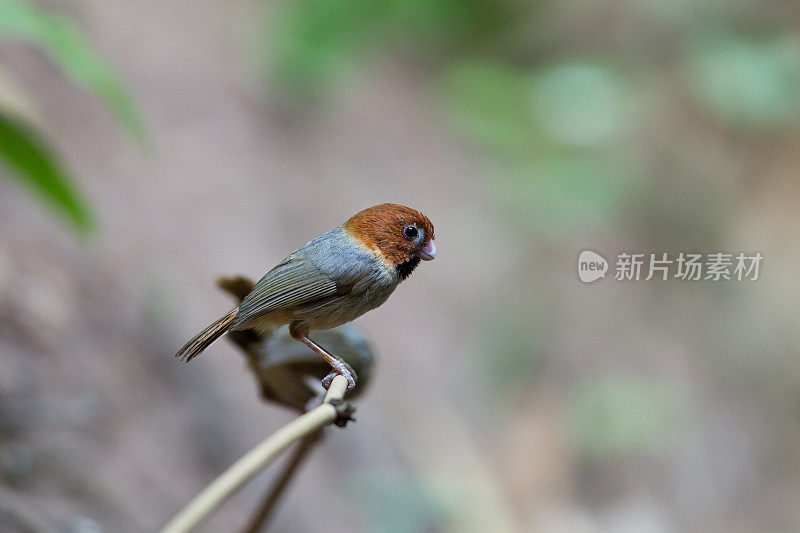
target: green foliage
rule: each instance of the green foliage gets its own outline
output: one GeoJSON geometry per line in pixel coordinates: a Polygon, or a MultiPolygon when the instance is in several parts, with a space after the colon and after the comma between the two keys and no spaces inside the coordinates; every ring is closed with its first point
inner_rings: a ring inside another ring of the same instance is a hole
{"type": "Polygon", "coordinates": [[[688,401],[679,390],[664,383],[640,381],[631,379],[615,378],[583,386],[575,395],[570,414],[571,424],[575,433],[575,441],[580,449],[588,455],[625,454],[634,453],[655,453],[667,450],[685,432],[689,408],[688,401]]]}
{"type": "Polygon", "coordinates": [[[511,310],[502,310],[487,314],[486,319],[477,333],[478,347],[473,358],[474,374],[483,376],[482,384],[486,387],[490,397],[501,402],[508,402],[508,396],[504,394],[497,394],[497,391],[516,391],[523,388],[527,389],[544,362],[544,340],[547,334],[547,329],[542,318],[534,316],[535,312],[531,308],[524,309],[513,305],[511,310]]]}
{"type": "MultiPolygon", "coordinates": [[[[632,137],[653,129],[637,108],[639,87],[655,95],[647,80],[682,83],[710,113],[729,126],[757,131],[796,123],[800,117],[800,46],[794,38],[775,38],[757,41],[730,34],[741,20],[752,20],[756,26],[772,19],[744,2],[681,0],[675,5],[653,0],[635,0],[630,8],[651,22],[653,34],[666,37],[640,50],[613,49],[614,44],[598,43],[593,35],[576,35],[561,43],[535,24],[537,4],[497,0],[458,2],[454,0],[301,0],[288,6],[286,15],[275,26],[276,75],[291,96],[323,99],[333,87],[345,85],[357,71],[366,69],[378,55],[399,54],[436,67],[427,71],[438,81],[438,104],[457,135],[485,151],[488,168],[487,193],[514,209],[508,212],[540,230],[558,235],[582,225],[604,223],[621,209],[648,179],[646,153],[638,148],[632,137]],[[671,35],[698,45],[682,55],[671,35]]],[[[641,29],[630,28],[632,37],[641,37],[641,29]]],[[[656,108],[664,103],[656,100],[647,103],[656,108]]]]}
{"type": "Polygon", "coordinates": [[[566,62],[552,67],[531,71],[495,62],[468,60],[456,63],[443,76],[441,100],[457,131],[470,139],[504,155],[558,146],[597,146],[615,140],[624,130],[630,119],[630,90],[623,81],[622,77],[611,68],[591,63],[566,62]]]}
{"type": "Polygon", "coordinates": [[[539,133],[530,109],[529,102],[532,80],[525,72],[515,68],[492,62],[467,60],[454,64],[443,76],[441,86],[441,103],[456,132],[468,139],[500,155],[527,154],[536,143],[539,133]]]}
{"type": "Polygon", "coordinates": [[[630,189],[635,162],[629,154],[617,151],[620,139],[631,123],[630,87],[615,69],[600,63],[568,61],[535,69],[516,58],[498,56],[497,45],[512,37],[521,12],[532,9],[511,2],[495,1],[418,0],[302,0],[291,5],[275,26],[273,49],[278,57],[274,72],[288,95],[318,102],[333,88],[344,86],[356,71],[366,68],[376,56],[392,52],[441,65],[438,85],[439,103],[454,130],[466,140],[480,146],[491,156],[496,178],[489,183],[489,193],[518,209],[525,219],[554,232],[568,231],[576,222],[595,221],[615,211],[630,189]]]}
{"type": "Polygon", "coordinates": [[[723,38],[716,37],[703,40],[691,53],[688,60],[688,69],[691,88],[700,101],[718,118],[733,126],[763,129],[797,122],[800,117],[800,44],[792,39],[785,38],[763,41],[753,41],[731,37],[723,38]]]}
{"type": "MultiPolygon", "coordinates": [[[[69,19],[36,7],[22,0],[0,0],[0,37],[22,39],[39,47],[56,63],[73,82],[87,89],[106,104],[129,134],[140,143],[146,143],[146,131],[134,102],[116,75],[92,49],[79,30],[69,19]]],[[[5,92],[0,97],[0,157],[17,178],[68,219],[77,230],[85,234],[91,227],[91,216],[86,203],[82,198],[68,173],[52,149],[37,130],[35,123],[15,105],[5,92]]]]}
{"type": "Polygon", "coordinates": [[[369,32],[369,24],[358,24],[361,8],[359,0],[343,0],[335,2],[298,2],[275,28],[276,32],[275,42],[277,61],[275,69],[281,82],[287,85],[287,93],[292,94],[299,92],[304,95],[320,96],[334,80],[334,77],[353,67],[353,63],[369,32]]]}
{"type": "Polygon", "coordinates": [[[91,226],[91,217],[86,205],[67,172],[53,155],[51,150],[31,126],[10,114],[0,112],[0,157],[21,181],[61,213],[81,232],[86,232],[91,226]]]}
{"type": "Polygon", "coordinates": [[[498,174],[501,186],[493,188],[494,196],[504,204],[514,208],[521,218],[529,221],[541,229],[557,234],[574,229],[588,222],[595,223],[606,222],[618,213],[631,192],[635,183],[635,165],[621,157],[605,152],[556,149],[542,149],[540,154],[525,160],[506,161],[507,167],[498,174]]]}
{"type": "Polygon", "coordinates": [[[456,64],[444,74],[440,99],[455,130],[469,141],[482,146],[494,156],[494,177],[489,192],[538,226],[556,232],[566,231],[587,220],[596,222],[613,216],[632,189],[637,162],[630,155],[618,151],[619,140],[631,122],[630,90],[620,75],[609,67],[591,63],[569,62],[530,72],[518,68],[480,61],[465,61],[456,64]]]}
{"type": "Polygon", "coordinates": [[[440,494],[432,484],[400,472],[380,471],[374,470],[363,474],[354,479],[354,483],[349,484],[353,489],[357,500],[363,503],[369,520],[367,530],[385,533],[401,533],[411,531],[436,531],[453,520],[452,511],[446,504],[447,499],[444,494],[440,494]]]}
{"type": "Polygon", "coordinates": [[[313,100],[323,98],[331,87],[344,85],[352,71],[369,67],[373,57],[394,47],[416,57],[438,58],[456,49],[469,49],[487,37],[499,31],[513,20],[513,14],[505,2],[493,0],[301,0],[289,5],[271,26],[274,33],[267,44],[277,57],[273,70],[278,82],[284,86],[286,95],[313,100]]]}
{"type": "Polygon", "coordinates": [[[530,105],[533,113],[542,128],[553,141],[567,145],[584,146],[596,146],[614,139],[624,128],[628,119],[626,101],[630,99],[630,91],[624,84],[620,75],[609,68],[589,63],[564,63],[545,70],[539,74],[532,92],[530,105]]]}
{"type": "Polygon", "coordinates": [[[135,104],[125,88],[112,70],[92,49],[78,28],[67,18],[38,8],[22,0],[0,0],[0,36],[26,40],[40,47],[65,73],[73,82],[84,87],[92,92],[106,104],[115,114],[128,133],[142,143],[146,137],[146,131],[135,104]]]}

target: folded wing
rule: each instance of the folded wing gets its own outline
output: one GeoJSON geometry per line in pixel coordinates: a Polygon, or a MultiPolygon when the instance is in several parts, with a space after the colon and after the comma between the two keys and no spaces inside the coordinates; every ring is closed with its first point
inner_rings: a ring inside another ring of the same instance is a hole
{"type": "Polygon", "coordinates": [[[335,282],[308,259],[298,254],[292,254],[265,275],[241,303],[236,319],[231,325],[231,329],[236,329],[257,318],[276,311],[289,310],[323,300],[328,301],[342,292],[335,282]]]}

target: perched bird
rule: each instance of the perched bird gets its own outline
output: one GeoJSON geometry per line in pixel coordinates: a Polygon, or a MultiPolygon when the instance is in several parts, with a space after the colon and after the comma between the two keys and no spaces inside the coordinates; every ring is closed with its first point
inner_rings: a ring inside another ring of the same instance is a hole
{"type": "MultiPolygon", "coordinates": [[[[311,402],[318,397],[318,392],[308,378],[321,380],[329,373],[330,367],[320,356],[292,338],[287,328],[280,328],[275,331],[259,333],[253,330],[231,331],[226,338],[241,349],[247,359],[249,368],[253,373],[265,401],[282,405],[302,413],[307,412],[309,408],[318,406],[318,402],[311,402]]],[[[357,385],[350,393],[350,398],[363,394],[371,379],[371,373],[375,358],[373,348],[364,334],[350,322],[337,327],[314,332],[315,340],[342,359],[357,373],[357,385]]],[[[243,276],[224,276],[217,279],[217,286],[235,298],[239,304],[254,288],[255,282],[243,276]]]]}
{"type": "Polygon", "coordinates": [[[356,374],[341,358],[329,352],[309,338],[310,331],[329,329],[349,322],[384,303],[400,282],[408,277],[422,260],[433,260],[436,255],[433,225],[425,215],[406,206],[385,203],[360,211],[340,226],[312,240],[291,254],[263,276],[237,307],[207,327],[182,347],[176,356],[188,361],[198,355],[217,339],[228,331],[254,330],[263,334],[288,323],[290,335],[323,357],[334,370],[322,380],[326,389],[337,373],[348,379],[348,391],[356,385],[356,374]]]}

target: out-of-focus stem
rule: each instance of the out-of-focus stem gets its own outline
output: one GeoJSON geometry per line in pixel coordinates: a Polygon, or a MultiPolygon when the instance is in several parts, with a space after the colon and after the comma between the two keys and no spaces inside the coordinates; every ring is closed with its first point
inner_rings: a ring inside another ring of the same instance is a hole
{"type": "Polygon", "coordinates": [[[162,529],[162,533],[185,533],[198,526],[217,508],[258,472],[269,464],[283,451],[293,443],[335,422],[341,415],[340,409],[331,402],[342,401],[347,385],[347,380],[341,376],[335,376],[322,404],[296,419],[277,431],[235,463],[226,471],[212,482],[162,529]]]}
{"type": "Polygon", "coordinates": [[[245,533],[257,533],[263,529],[271,517],[277,503],[294,475],[309,453],[319,441],[322,437],[322,430],[305,437],[297,444],[282,473],[273,483],[268,492],[253,515],[249,524],[243,531],[245,533]]]}

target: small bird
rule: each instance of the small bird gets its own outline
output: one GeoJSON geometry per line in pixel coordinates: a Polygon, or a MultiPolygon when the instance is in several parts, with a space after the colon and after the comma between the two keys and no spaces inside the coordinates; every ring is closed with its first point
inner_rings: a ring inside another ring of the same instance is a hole
{"type": "Polygon", "coordinates": [[[326,389],[338,373],[348,380],[348,392],[355,386],[357,377],[345,361],[329,352],[309,338],[310,331],[332,328],[349,322],[384,303],[400,282],[409,277],[421,260],[433,260],[436,255],[434,228],[429,219],[419,211],[397,204],[384,203],[360,211],[340,226],[319,236],[292,253],[261,278],[238,306],[200,332],[180,349],[176,356],[188,362],[228,331],[254,330],[259,333],[266,333],[288,323],[291,337],[302,342],[322,357],[334,370],[323,379],[322,384],[326,389]]]}

